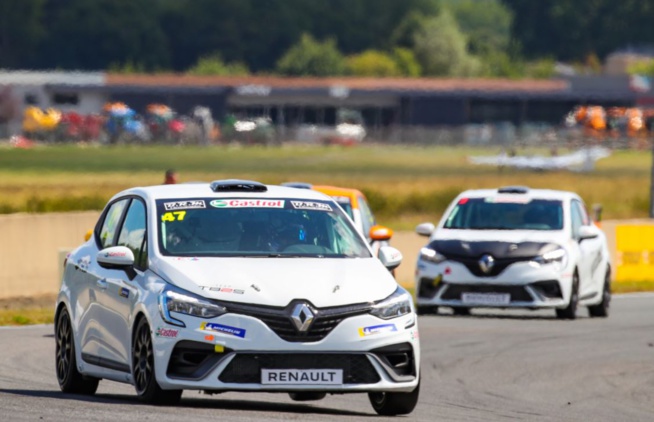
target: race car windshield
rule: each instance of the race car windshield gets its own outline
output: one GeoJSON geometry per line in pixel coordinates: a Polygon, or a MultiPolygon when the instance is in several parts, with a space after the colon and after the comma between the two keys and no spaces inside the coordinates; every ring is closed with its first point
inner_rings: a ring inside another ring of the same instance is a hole
{"type": "Polygon", "coordinates": [[[354,220],[354,217],[351,203],[350,198],[343,196],[333,196],[332,198],[336,201],[341,208],[347,213],[350,218],[354,220]]]}
{"type": "Polygon", "coordinates": [[[213,199],[209,198],[185,199],[157,200],[157,216],[160,228],[158,242],[161,253],[166,256],[277,257],[311,257],[354,258],[372,257],[369,250],[354,228],[348,221],[343,211],[330,202],[299,199],[238,198],[213,199]]]}
{"type": "Polygon", "coordinates": [[[490,197],[486,198],[466,198],[460,199],[449,215],[444,225],[445,229],[497,230],[561,230],[563,226],[563,211],[562,202],[558,200],[533,199],[521,197],[490,197]]]}

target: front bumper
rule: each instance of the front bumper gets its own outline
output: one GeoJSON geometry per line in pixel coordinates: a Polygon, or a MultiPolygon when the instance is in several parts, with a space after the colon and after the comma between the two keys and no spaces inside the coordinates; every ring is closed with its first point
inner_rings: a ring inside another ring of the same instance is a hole
{"type": "Polygon", "coordinates": [[[416,300],[418,307],[429,306],[509,308],[561,308],[567,306],[571,292],[573,273],[559,270],[553,265],[537,265],[527,262],[518,262],[511,265],[496,277],[478,277],[471,273],[463,264],[448,261],[438,264],[419,261],[416,276],[416,300]]]}
{"type": "Polygon", "coordinates": [[[155,370],[158,383],[163,389],[195,389],[219,392],[228,391],[321,391],[338,393],[380,391],[411,392],[418,383],[420,353],[417,317],[413,314],[387,321],[365,314],[344,319],[323,340],[308,342],[291,342],[284,340],[259,319],[244,315],[226,314],[208,321],[176,313],[174,317],[184,322],[187,328],[168,326],[158,315],[154,327],[155,370]],[[263,384],[262,369],[279,370],[342,370],[342,383],[334,384],[307,381],[285,384],[263,384]],[[363,330],[367,328],[380,326],[379,330],[363,330]],[[167,336],[157,336],[158,331],[167,336]],[[159,331],[160,327],[171,331],[159,331]]]}

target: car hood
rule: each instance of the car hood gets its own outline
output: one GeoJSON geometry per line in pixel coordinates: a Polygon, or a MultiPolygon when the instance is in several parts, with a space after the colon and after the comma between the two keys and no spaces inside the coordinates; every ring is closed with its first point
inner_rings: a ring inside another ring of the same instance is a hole
{"type": "Polygon", "coordinates": [[[377,258],[191,258],[176,258],[162,257],[156,258],[151,268],[157,268],[156,273],[167,281],[187,291],[213,299],[236,302],[275,306],[285,306],[295,299],[304,299],[310,301],[316,307],[340,306],[349,304],[370,302],[384,299],[393,293],[397,287],[397,282],[377,258]]]}
{"type": "Polygon", "coordinates": [[[430,242],[437,240],[458,240],[468,242],[490,242],[495,241],[499,242],[518,243],[532,242],[541,243],[555,243],[563,246],[567,241],[567,236],[563,230],[552,231],[526,230],[461,230],[445,229],[439,228],[433,232],[430,238],[430,242]]]}

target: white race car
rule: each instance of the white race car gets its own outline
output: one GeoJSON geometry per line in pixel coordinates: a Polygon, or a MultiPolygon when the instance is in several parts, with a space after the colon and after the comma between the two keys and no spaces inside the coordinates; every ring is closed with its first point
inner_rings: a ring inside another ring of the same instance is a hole
{"type": "Polygon", "coordinates": [[[491,190],[471,190],[461,193],[449,206],[437,227],[430,223],[423,223],[416,228],[418,234],[430,237],[430,242],[420,250],[416,273],[416,300],[419,313],[434,313],[440,306],[451,307],[455,314],[468,314],[474,307],[521,308],[555,308],[558,318],[575,319],[578,305],[587,305],[591,317],[608,317],[610,298],[610,258],[604,233],[590,220],[581,197],[571,192],[532,189],[514,186],[491,190]]]}
{"type": "Polygon", "coordinates": [[[56,373],[62,392],[94,394],[101,378],[133,384],[140,399],[149,403],[175,404],[185,389],[202,390],[210,393],[227,391],[286,392],[295,400],[317,400],[329,393],[367,393],[375,412],[385,415],[407,414],[413,411],[419,396],[420,353],[417,319],[410,294],[397,284],[388,270],[399,265],[403,256],[394,248],[386,247],[374,258],[369,246],[334,201],[317,192],[228,179],[207,184],[170,185],[128,189],[113,197],[101,215],[91,238],[68,256],[55,314],[56,373]]]}

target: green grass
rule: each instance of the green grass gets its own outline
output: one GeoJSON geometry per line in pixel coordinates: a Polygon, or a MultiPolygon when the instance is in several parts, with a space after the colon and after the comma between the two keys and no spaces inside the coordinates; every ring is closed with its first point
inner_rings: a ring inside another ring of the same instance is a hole
{"type": "Polygon", "coordinates": [[[520,184],[536,187],[574,190],[581,194],[589,206],[594,203],[603,203],[605,218],[642,218],[648,215],[651,156],[649,151],[617,151],[610,157],[599,162],[596,170],[590,173],[556,172],[533,172],[508,169],[501,171],[491,166],[475,166],[467,163],[467,156],[497,154],[498,149],[369,145],[349,148],[313,146],[284,146],[280,148],[222,146],[209,148],[156,146],[84,147],[68,145],[32,148],[28,150],[0,148],[0,213],[21,212],[41,212],[100,209],[109,197],[127,187],[161,183],[166,168],[178,169],[181,181],[207,181],[223,178],[246,178],[274,184],[292,180],[359,188],[366,193],[380,222],[396,229],[412,228],[414,224],[427,218],[433,221],[457,193],[465,189],[520,184]]]}
{"type": "Polygon", "coordinates": [[[28,308],[20,309],[4,309],[0,310],[0,325],[4,326],[9,325],[19,326],[20,325],[43,324],[48,324],[53,323],[54,312],[51,306],[47,307],[28,308]]]}

